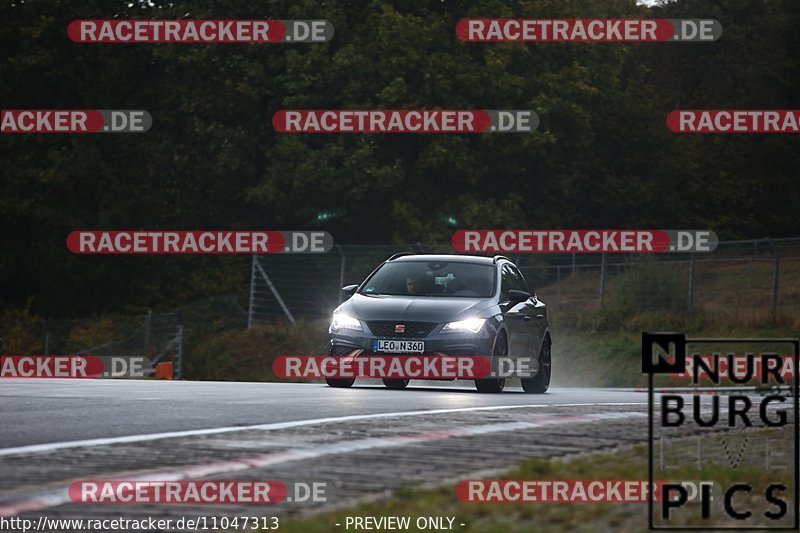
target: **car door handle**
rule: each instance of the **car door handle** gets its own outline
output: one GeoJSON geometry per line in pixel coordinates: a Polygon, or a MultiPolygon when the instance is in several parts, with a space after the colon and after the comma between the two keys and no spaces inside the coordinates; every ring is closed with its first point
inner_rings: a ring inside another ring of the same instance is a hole
{"type": "Polygon", "coordinates": [[[536,317],[538,319],[542,319],[544,318],[544,314],[537,314],[536,317]]]}
{"type": "Polygon", "coordinates": [[[525,315],[523,319],[526,322],[530,321],[532,317],[529,315],[525,315]]]}

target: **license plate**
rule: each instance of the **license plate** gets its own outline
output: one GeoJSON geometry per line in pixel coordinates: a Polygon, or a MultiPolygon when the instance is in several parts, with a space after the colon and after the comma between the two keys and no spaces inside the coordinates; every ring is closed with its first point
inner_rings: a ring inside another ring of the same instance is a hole
{"type": "Polygon", "coordinates": [[[373,345],[373,351],[387,353],[424,353],[424,341],[400,340],[374,340],[373,345]]]}

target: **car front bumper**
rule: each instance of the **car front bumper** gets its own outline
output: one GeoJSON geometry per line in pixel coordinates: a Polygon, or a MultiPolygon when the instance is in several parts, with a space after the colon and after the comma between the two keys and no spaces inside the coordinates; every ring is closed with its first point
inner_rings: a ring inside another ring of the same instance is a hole
{"type": "MultiPolygon", "coordinates": [[[[497,327],[488,319],[487,322],[479,332],[474,334],[462,332],[444,333],[440,332],[442,325],[438,325],[433,332],[424,337],[398,336],[377,336],[368,331],[361,331],[345,329],[329,334],[331,351],[330,355],[347,355],[356,350],[362,350],[365,355],[374,355],[373,346],[375,340],[384,339],[424,341],[424,354],[429,355],[470,356],[491,356],[497,327]]],[[[403,354],[385,354],[389,355],[405,355],[403,354]]]]}

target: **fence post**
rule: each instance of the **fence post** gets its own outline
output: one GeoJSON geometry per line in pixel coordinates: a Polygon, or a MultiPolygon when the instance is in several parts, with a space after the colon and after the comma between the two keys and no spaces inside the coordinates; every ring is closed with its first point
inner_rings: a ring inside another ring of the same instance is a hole
{"type": "Polygon", "coordinates": [[[695,279],[695,255],[690,253],[689,260],[689,280],[688,284],[687,305],[687,313],[690,314],[692,313],[693,302],[693,298],[695,279]]]}
{"type": "Polygon", "coordinates": [[[152,319],[152,310],[148,308],[148,312],[145,319],[144,328],[144,349],[143,356],[146,357],[148,356],[148,350],[150,334],[152,319]]]}
{"type": "Polygon", "coordinates": [[[557,307],[560,307],[560,302],[561,290],[560,286],[561,282],[561,268],[559,264],[557,267],[557,307]]]}
{"type": "Polygon", "coordinates": [[[773,278],[772,300],[771,317],[772,321],[776,323],[777,317],[777,305],[779,285],[780,250],[770,238],[765,238],[765,240],[770,247],[774,259],[773,278]]]}
{"type": "Polygon", "coordinates": [[[179,324],[178,329],[177,337],[178,343],[177,352],[175,357],[173,373],[174,377],[178,380],[182,379],[183,372],[182,371],[183,366],[184,348],[184,324],[179,324]]]}
{"type": "Polygon", "coordinates": [[[295,324],[295,320],[293,316],[284,301],[267,274],[260,264],[254,262],[254,265],[264,280],[286,316],[293,325],[295,324]]]}
{"type": "Polygon", "coordinates": [[[772,310],[771,314],[773,323],[777,321],[777,307],[779,288],[779,280],[780,258],[780,250],[776,247],[774,247],[774,261],[773,284],[772,306],[772,310]]]}
{"type": "Polygon", "coordinates": [[[600,305],[602,308],[604,301],[605,286],[606,268],[606,253],[602,251],[601,258],[600,283],[600,305]]]}
{"type": "Polygon", "coordinates": [[[346,257],[342,248],[340,244],[336,244],[336,248],[339,250],[341,259],[340,262],[340,275],[339,280],[338,301],[341,305],[343,298],[343,293],[340,288],[344,286],[345,273],[346,263],[346,257]]]}
{"type": "Polygon", "coordinates": [[[257,259],[255,253],[252,257],[251,266],[251,271],[250,290],[249,299],[248,316],[247,329],[251,328],[253,321],[254,305],[255,291],[256,269],[256,263],[257,259]]]}

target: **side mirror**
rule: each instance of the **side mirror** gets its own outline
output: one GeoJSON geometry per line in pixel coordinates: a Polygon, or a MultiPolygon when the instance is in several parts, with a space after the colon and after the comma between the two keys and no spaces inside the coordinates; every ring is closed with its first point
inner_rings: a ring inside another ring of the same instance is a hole
{"type": "Polygon", "coordinates": [[[341,288],[342,292],[342,293],[349,297],[353,295],[357,289],[359,285],[348,285],[341,288]]]}
{"type": "Polygon", "coordinates": [[[509,290],[508,295],[510,305],[512,306],[522,302],[526,301],[531,298],[531,294],[528,292],[517,290],[509,290]]]}

